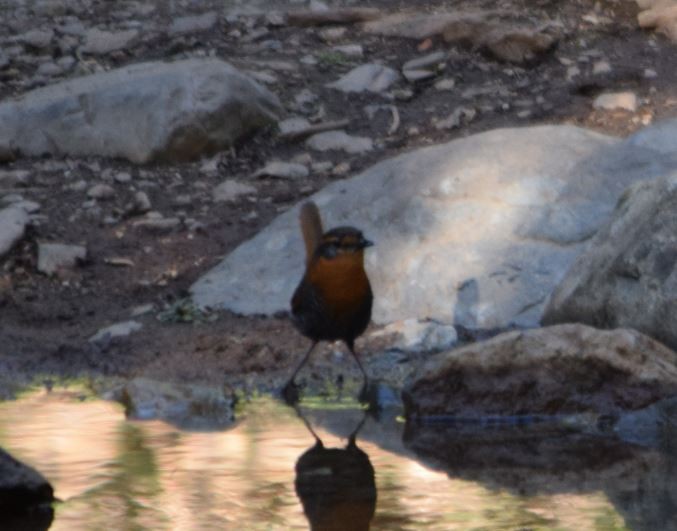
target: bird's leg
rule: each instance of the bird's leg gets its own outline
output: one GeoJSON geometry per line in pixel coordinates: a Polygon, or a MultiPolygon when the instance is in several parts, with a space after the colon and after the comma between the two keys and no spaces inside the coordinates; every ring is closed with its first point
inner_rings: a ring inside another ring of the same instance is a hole
{"type": "Polygon", "coordinates": [[[349,350],[357,363],[362,373],[364,380],[363,386],[360,395],[360,400],[365,402],[364,398],[368,395],[367,394],[369,383],[368,377],[366,372],[354,349],[352,342],[348,343],[349,350]]]}
{"type": "Polygon", "coordinates": [[[297,366],[289,380],[285,385],[282,391],[283,396],[288,403],[294,403],[298,401],[298,392],[296,388],[296,384],[294,382],[295,377],[308,360],[312,352],[317,344],[317,341],[314,341],[306,353],[299,365],[297,366]]]}

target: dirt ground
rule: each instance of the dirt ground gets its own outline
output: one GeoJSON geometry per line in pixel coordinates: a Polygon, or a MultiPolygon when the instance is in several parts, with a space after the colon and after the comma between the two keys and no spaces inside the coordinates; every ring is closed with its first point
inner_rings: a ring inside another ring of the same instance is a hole
{"type": "MultiPolygon", "coordinates": [[[[677,47],[662,36],[637,28],[637,4],[628,0],[511,0],[500,3],[530,20],[559,21],[557,46],[534,65],[520,66],[501,63],[470,49],[455,48],[435,39],[424,53],[417,41],[368,35],[352,25],[337,42],[327,42],[321,27],[267,26],[263,14],[220,19],[216,29],[169,39],[151,33],[130,49],[94,59],[80,56],[76,60],[109,68],[146,60],[212,54],[247,70],[256,70],[264,60],[293,62],[311,53],[320,61],[315,66],[298,68],[292,76],[275,70],[276,83],[268,85],[293,115],[295,95],[307,88],[319,96],[310,113],[322,113],[326,120],[350,118],[347,133],[375,138],[379,148],[365,155],[313,154],[313,162],[329,161],[331,170],[293,181],[268,178],[253,179],[249,176],[269,160],[308,159],[302,143],[280,141],[273,130],[264,131],[214,158],[214,172],[204,168],[205,160],[187,164],[154,164],[141,167],[126,162],[101,159],[23,160],[0,166],[0,170],[29,169],[30,181],[17,189],[0,189],[0,196],[15,192],[42,205],[37,219],[24,238],[0,263],[0,396],[10,396],[24,383],[48,378],[93,375],[129,377],[140,375],[171,380],[237,383],[264,373],[285,376],[309,343],[292,328],[286,317],[242,317],[225,312],[199,313],[185,303],[190,285],[236,246],[261,230],[278,214],[333,180],[352,176],[377,161],[411,149],[499,127],[570,123],[614,135],[625,135],[650,122],[677,115],[677,47]],[[406,61],[436,50],[453,50],[441,77],[412,85],[403,81],[397,86],[412,93],[393,102],[374,94],[349,97],[323,86],[358,64],[377,61],[397,67],[406,61]],[[36,270],[37,242],[59,242],[87,245],[88,259],[78,267],[49,278],[36,270]],[[154,210],[186,220],[179,229],[159,234],[133,227],[134,217],[124,213],[136,189],[147,192],[154,210]],[[144,325],[141,331],[102,345],[87,341],[99,328],[128,319],[144,304],[150,310],[134,318],[144,325]],[[632,90],[641,102],[636,112],[593,110],[593,97],[606,91],[632,90]],[[257,194],[235,203],[214,203],[210,191],[227,177],[255,185],[257,194]],[[445,117],[461,105],[477,110],[473,120],[455,129],[437,130],[432,118],[445,117]],[[392,135],[387,133],[391,118],[385,113],[368,120],[363,107],[374,103],[396,103],[402,123],[392,135]],[[117,194],[93,208],[84,208],[87,187],[100,182],[113,182],[117,194]],[[331,45],[361,43],[366,53],[359,60],[332,55],[331,45]],[[433,84],[442,77],[452,77],[456,84],[453,91],[438,91],[433,84]],[[132,175],[131,184],[115,184],[112,178],[121,171],[132,175]],[[607,61],[612,71],[593,73],[595,63],[607,61]],[[581,73],[569,78],[566,73],[575,64],[581,73]],[[498,85],[502,90],[473,90],[498,85]]],[[[5,6],[0,22],[0,35],[4,38],[49,24],[50,15],[25,14],[5,6]]],[[[0,72],[0,98],[18,94],[31,87],[36,64],[27,62],[0,72]]],[[[119,20],[125,2],[90,1],[76,14],[88,27],[119,20]]],[[[159,9],[148,17],[159,19],[209,10],[216,2],[176,3],[170,11],[159,9]]],[[[496,7],[497,1],[416,2],[420,10],[496,7]]],[[[367,337],[357,342],[365,357],[378,355],[378,342],[367,337]]],[[[411,3],[382,0],[359,4],[395,11],[411,3]]],[[[317,358],[329,364],[329,346],[317,358]]],[[[353,370],[349,358],[345,358],[347,373],[353,370]]]]}

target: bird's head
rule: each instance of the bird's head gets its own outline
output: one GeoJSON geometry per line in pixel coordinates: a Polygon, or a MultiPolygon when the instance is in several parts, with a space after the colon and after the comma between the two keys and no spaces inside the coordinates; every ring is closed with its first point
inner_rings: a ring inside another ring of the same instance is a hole
{"type": "Polygon", "coordinates": [[[339,257],[347,257],[349,256],[362,257],[364,248],[374,245],[373,243],[365,238],[360,230],[352,227],[337,227],[323,234],[316,251],[317,256],[330,260],[339,257]]]}

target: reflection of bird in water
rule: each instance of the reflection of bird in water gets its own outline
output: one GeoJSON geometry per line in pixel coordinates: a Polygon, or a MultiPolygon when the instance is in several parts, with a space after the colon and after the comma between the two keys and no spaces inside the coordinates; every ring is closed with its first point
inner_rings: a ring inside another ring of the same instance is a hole
{"type": "Polygon", "coordinates": [[[324,232],[320,215],[316,205],[311,201],[302,206],[300,213],[300,222],[306,250],[306,271],[291,300],[292,319],[295,326],[302,334],[312,340],[312,344],[283,390],[284,397],[291,403],[296,402],[299,396],[293,379],[306,362],[318,342],[324,340],[331,341],[344,340],[364,376],[364,391],[366,392],[368,377],[354,349],[354,340],[365,331],[370,319],[373,298],[369,280],[364,268],[364,249],[372,245],[357,228],[349,227],[340,227],[324,232]]]}
{"type": "Polygon", "coordinates": [[[315,445],[300,456],[296,464],[296,474],[295,487],[312,531],[367,531],[375,512],[377,494],[374,476],[374,470],[367,454],[356,445],[356,436],[366,417],[349,437],[349,441],[345,449],[325,447],[308,422],[297,408],[297,412],[317,441],[315,445]]]}

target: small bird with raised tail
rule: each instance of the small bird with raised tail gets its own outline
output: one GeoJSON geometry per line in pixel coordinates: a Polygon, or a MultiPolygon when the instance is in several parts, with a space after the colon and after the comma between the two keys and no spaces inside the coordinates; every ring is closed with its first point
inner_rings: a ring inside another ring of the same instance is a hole
{"type": "Polygon", "coordinates": [[[306,268],[305,273],[291,300],[292,321],[297,329],[313,342],[282,391],[284,396],[290,403],[299,399],[294,379],[306,362],[319,341],[344,341],[357,363],[364,377],[364,392],[368,384],[368,377],[354,349],[354,340],[365,331],[370,320],[373,297],[370,283],[364,267],[364,249],[374,244],[365,238],[360,230],[347,226],[337,227],[324,233],[320,214],[314,202],[306,202],[300,210],[300,223],[306,251],[306,268]]]}

